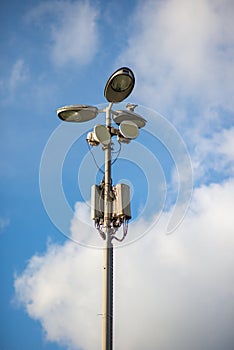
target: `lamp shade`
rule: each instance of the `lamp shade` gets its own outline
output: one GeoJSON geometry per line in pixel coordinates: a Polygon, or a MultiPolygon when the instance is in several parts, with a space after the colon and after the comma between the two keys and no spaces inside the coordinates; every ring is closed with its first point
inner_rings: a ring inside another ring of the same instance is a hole
{"type": "Polygon", "coordinates": [[[120,124],[124,121],[130,121],[134,122],[137,126],[139,128],[141,128],[145,126],[147,121],[137,113],[126,110],[118,110],[113,113],[113,119],[115,123],[119,125],[120,124]]]}
{"type": "Polygon", "coordinates": [[[56,112],[59,118],[64,121],[71,122],[85,122],[95,118],[97,116],[98,112],[98,108],[94,106],[82,105],[69,105],[71,106],[66,106],[58,108],[56,112]]]}
{"type": "Polygon", "coordinates": [[[122,67],[113,73],[108,80],[105,87],[104,94],[104,95],[108,102],[117,103],[122,101],[129,96],[132,91],[134,87],[135,82],[135,78],[133,73],[130,69],[126,67],[122,67]]]}

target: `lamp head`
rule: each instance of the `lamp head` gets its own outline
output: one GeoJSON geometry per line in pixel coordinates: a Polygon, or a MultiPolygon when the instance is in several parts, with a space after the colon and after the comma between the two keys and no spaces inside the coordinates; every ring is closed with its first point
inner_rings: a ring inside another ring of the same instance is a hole
{"type": "Polygon", "coordinates": [[[95,118],[97,116],[98,112],[98,111],[97,107],[84,105],[70,105],[72,106],[67,106],[61,107],[57,109],[57,114],[60,119],[64,121],[71,122],[85,122],[95,118]]]}
{"type": "Polygon", "coordinates": [[[113,119],[115,123],[119,125],[124,121],[130,121],[134,122],[137,126],[139,128],[141,128],[145,126],[147,121],[141,116],[138,114],[129,110],[118,110],[114,112],[113,119]]]}
{"type": "Polygon", "coordinates": [[[130,69],[126,67],[122,67],[114,72],[107,81],[104,92],[104,95],[108,102],[115,103],[121,102],[122,101],[129,96],[132,91],[134,87],[135,82],[135,78],[133,73],[130,69]]]}

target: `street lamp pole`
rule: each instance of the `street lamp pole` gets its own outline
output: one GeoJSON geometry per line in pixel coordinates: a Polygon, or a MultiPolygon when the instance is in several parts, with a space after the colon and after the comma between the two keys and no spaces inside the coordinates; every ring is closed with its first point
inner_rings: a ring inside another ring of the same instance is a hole
{"type": "Polygon", "coordinates": [[[120,110],[116,111],[112,110],[112,104],[121,102],[129,96],[133,89],[135,82],[135,78],[133,73],[128,67],[122,67],[113,73],[107,81],[104,91],[104,95],[109,104],[105,110],[98,110],[97,107],[85,105],[74,105],[61,107],[57,109],[58,117],[62,120],[68,122],[86,122],[94,118],[100,113],[106,112],[106,126],[98,124],[94,127],[94,131],[88,133],[86,141],[92,146],[98,146],[100,143],[105,153],[105,165],[104,178],[100,185],[92,185],[91,208],[91,218],[95,221],[95,226],[103,239],[105,240],[104,247],[103,272],[103,301],[102,324],[102,350],[112,350],[113,336],[113,247],[112,240],[115,239],[121,243],[125,238],[127,233],[128,222],[131,218],[130,201],[130,187],[125,184],[119,184],[113,186],[111,177],[112,155],[112,137],[116,136],[119,143],[128,143],[138,136],[138,129],[144,127],[146,123],[145,119],[133,111],[136,105],[130,104],[127,105],[127,110],[120,110]],[[121,239],[115,234],[122,225],[123,234],[121,239]],[[118,128],[112,127],[112,120],[117,124],[118,128]]]}
{"type": "MultiPolygon", "coordinates": [[[[105,245],[104,249],[103,270],[103,308],[102,335],[102,350],[112,350],[113,328],[113,247],[111,234],[112,232],[111,224],[112,214],[112,204],[113,200],[111,197],[112,190],[111,169],[111,143],[109,143],[105,150],[105,165],[104,188],[104,230],[106,237],[105,245]]],[[[106,128],[111,128],[111,112],[112,102],[106,109],[106,128]]]]}

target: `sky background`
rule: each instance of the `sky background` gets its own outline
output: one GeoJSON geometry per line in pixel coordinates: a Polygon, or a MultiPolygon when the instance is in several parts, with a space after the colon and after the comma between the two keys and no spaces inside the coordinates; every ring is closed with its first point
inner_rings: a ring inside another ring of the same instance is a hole
{"type": "MultiPolygon", "coordinates": [[[[100,238],[90,222],[89,194],[91,184],[101,181],[102,175],[96,168],[85,142],[85,136],[95,123],[104,123],[103,115],[86,124],[65,125],[57,118],[55,110],[60,106],[73,104],[102,105],[106,103],[103,94],[105,84],[111,73],[121,66],[128,66],[135,72],[136,84],[133,92],[127,101],[139,104],[136,110],[148,120],[147,126],[136,141],[122,147],[120,158],[113,166],[115,184],[124,178],[133,191],[132,206],[133,219],[129,224],[128,243],[115,250],[115,320],[114,341],[116,350],[172,350],[232,350],[234,346],[234,221],[233,216],[234,202],[234,25],[233,21],[234,5],[232,0],[103,1],[10,1],[0,4],[1,47],[0,62],[1,151],[0,156],[1,199],[0,208],[0,277],[1,281],[0,346],[2,350],[55,350],[70,349],[95,350],[101,347],[102,277],[102,254],[100,238]],[[68,216],[62,215],[63,207],[57,199],[57,184],[61,180],[65,197],[71,210],[68,216]],[[44,206],[50,198],[54,199],[55,222],[44,206]],[[168,225],[177,207],[175,224],[182,220],[179,226],[168,235],[168,225]],[[59,218],[64,226],[61,233],[56,224],[59,218]],[[191,193],[191,182],[193,190],[189,208],[184,216],[191,193]]],[[[96,147],[95,156],[101,167],[103,153],[96,147]]]]}

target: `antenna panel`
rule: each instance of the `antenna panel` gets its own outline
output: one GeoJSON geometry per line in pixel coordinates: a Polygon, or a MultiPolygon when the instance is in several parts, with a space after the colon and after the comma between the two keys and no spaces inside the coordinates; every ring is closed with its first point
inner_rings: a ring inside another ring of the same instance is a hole
{"type": "Polygon", "coordinates": [[[116,197],[113,203],[113,216],[116,217],[128,220],[131,219],[130,197],[130,188],[128,185],[124,184],[117,184],[115,188],[116,193],[116,197]]]}
{"type": "Polygon", "coordinates": [[[91,190],[91,219],[96,221],[100,221],[100,219],[102,219],[104,215],[104,203],[102,195],[102,191],[98,185],[92,185],[91,190]]]}

